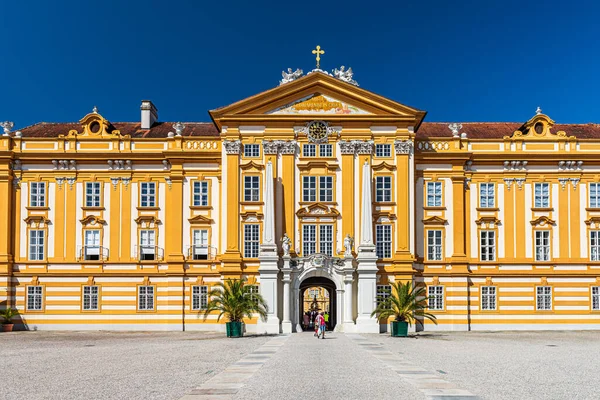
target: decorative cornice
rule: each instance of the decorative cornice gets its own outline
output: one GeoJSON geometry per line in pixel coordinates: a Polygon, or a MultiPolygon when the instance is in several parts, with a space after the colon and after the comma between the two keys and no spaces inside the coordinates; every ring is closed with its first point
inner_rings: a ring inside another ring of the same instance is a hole
{"type": "Polygon", "coordinates": [[[495,225],[500,225],[501,221],[497,218],[494,216],[481,216],[480,218],[474,221],[477,225],[481,225],[484,224],[489,226],[490,224],[495,225]]]}
{"type": "Polygon", "coordinates": [[[338,169],[338,165],[333,163],[329,163],[325,161],[310,161],[310,162],[303,164],[297,164],[297,168],[302,171],[314,169],[312,168],[323,168],[333,172],[337,170],[338,169]]]}
{"type": "Polygon", "coordinates": [[[214,222],[215,221],[211,219],[202,215],[197,215],[193,217],[188,219],[189,223],[194,224],[213,224],[214,222]]]}
{"type": "Polygon", "coordinates": [[[51,221],[49,219],[42,215],[31,215],[24,219],[24,222],[28,225],[32,223],[33,222],[37,224],[37,225],[42,224],[47,224],[51,221]]]}
{"type": "Polygon", "coordinates": [[[310,217],[331,217],[336,218],[340,216],[340,214],[335,208],[319,203],[314,203],[309,206],[301,208],[295,213],[299,218],[310,217]]]}
{"type": "Polygon", "coordinates": [[[413,142],[409,140],[397,140],[394,142],[396,153],[397,155],[402,154],[411,154],[412,151],[414,146],[413,142]]]}
{"type": "Polygon", "coordinates": [[[139,224],[143,222],[148,222],[153,223],[156,225],[160,224],[161,222],[159,219],[152,215],[140,215],[139,217],[134,220],[137,224],[139,224]]]}
{"type": "Polygon", "coordinates": [[[447,220],[442,218],[438,216],[433,216],[422,220],[422,223],[426,225],[438,225],[442,226],[447,224],[447,220]]]}
{"type": "Polygon", "coordinates": [[[230,155],[231,154],[240,154],[241,150],[241,141],[239,140],[232,140],[234,141],[228,140],[223,140],[223,145],[225,149],[226,154],[230,155]]]}
{"type": "Polygon", "coordinates": [[[389,170],[391,171],[396,170],[396,166],[394,165],[388,164],[388,163],[384,161],[384,162],[374,165],[372,165],[372,169],[375,171],[379,171],[383,169],[389,170]]]}
{"type": "Polygon", "coordinates": [[[551,219],[546,216],[541,216],[536,219],[531,221],[530,222],[532,226],[538,226],[555,225],[556,223],[555,221],[551,219]]]}
{"type": "Polygon", "coordinates": [[[94,215],[88,215],[88,216],[80,220],[81,224],[85,226],[86,225],[94,225],[98,224],[102,225],[106,225],[106,221],[94,215]]]}
{"type": "Polygon", "coordinates": [[[600,217],[598,216],[593,216],[595,217],[590,217],[589,219],[584,221],[586,225],[590,225],[599,226],[600,224],[600,217]]]}
{"type": "Polygon", "coordinates": [[[261,170],[265,168],[265,166],[254,162],[255,161],[250,161],[248,162],[240,165],[240,169],[243,170],[254,169],[261,170]]]}

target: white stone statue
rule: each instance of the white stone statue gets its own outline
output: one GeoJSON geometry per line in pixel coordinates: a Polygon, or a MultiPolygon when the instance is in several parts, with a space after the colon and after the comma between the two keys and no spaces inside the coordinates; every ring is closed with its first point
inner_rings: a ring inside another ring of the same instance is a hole
{"type": "Polygon", "coordinates": [[[283,237],[281,239],[281,244],[283,251],[283,255],[285,256],[289,256],[290,252],[291,244],[291,240],[287,234],[288,233],[284,233],[283,237]]]}
{"type": "Polygon", "coordinates": [[[348,233],[347,236],[344,238],[345,256],[352,256],[352,250],[354,242],[354,240],[348,233]]]}
{"type": "Polygon", "coordinates": [[[297,79],[303,75],[303,71],[300,69],[296,69],[296,71],[292,71],[292,69],[288,67],[287,72],[283,71],[282,72],[282,78],[284,78],[280,81],[280,85],[282,85],[286,83],[288,83],[297,79]]]}
{"type": "Polygon", "coordinates": [[[333,71],[333,76],[345,82],[358,86],[358,83],[353,78],[353,73],[352,68],[348,68],[348,70],[345,70],[345,66],[341,66],[339,70],[336,67],[333,71]]]}

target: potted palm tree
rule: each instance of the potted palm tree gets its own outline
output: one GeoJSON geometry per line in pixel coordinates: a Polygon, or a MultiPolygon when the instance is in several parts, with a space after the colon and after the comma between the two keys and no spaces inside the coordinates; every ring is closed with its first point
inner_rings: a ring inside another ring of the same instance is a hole
{"type": "Polygon", "coordinates": [[[391,323],[391,335],[395,337],[406,337],[408,334],[408,326],[415,322],[418,317],[429,319],[437,325],[436,316],[425,311],[428,306],[428,298],[425,294],[425,287],[413,286],[411,282],[396,282],[391,284],[391,290],[388,295],[379,297],[379,303],[370,316],[378,315],[380,320],[387,320],[391,317],[395,318],[391,323]]]}
{"type": "Polygon", "coordinates": [[[267,320],[268,305],[262,296],[258,293],[251,293],[251,285],[246,285],[245,279],[227,279],[224,283],[220,282],[214,286],[208,294],[209,301],[204,312],[204,320],[212,312],[219,311],[217,322],[224,316],[228,319],[226,326],[227,337],[243,337],[243,332],[242,325],[244,317],[251,318],[254,314],[258,314],[263,321],[267,320]]]}
{"type": "Polygon", "coordinates": [[[5,332],[11,332],[13,329],[14,324],[12,323],[12,319],[13,317],[18,315],[18,311],[9,307],[3,310],[0,310],[0,315],[3,319],[2,326],[2,331],[5,332]]]}

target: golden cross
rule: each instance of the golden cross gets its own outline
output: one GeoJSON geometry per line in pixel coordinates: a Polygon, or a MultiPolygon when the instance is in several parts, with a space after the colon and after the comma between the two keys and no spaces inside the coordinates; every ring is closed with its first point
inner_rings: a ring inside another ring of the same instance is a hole
{"type": "Polygon", "coordinates": [[[312,54],[316,54],[316,68],[319,69],[320,69],[320,55],[325,54],[324,50],[321,50],[321,48],[318,44],[316,47],[316,50],[312,50],[312,54]]]}

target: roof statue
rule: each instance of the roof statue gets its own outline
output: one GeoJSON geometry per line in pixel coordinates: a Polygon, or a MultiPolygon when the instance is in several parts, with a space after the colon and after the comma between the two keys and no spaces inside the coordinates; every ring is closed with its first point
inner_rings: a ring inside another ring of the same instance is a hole
{"type": "Polygon", "coordinates": [[[303,75],[303,70],[297,68],[296,71],[292,71],[292,68],[288,68],[287,71],[288,72],[282,71],[282,79],[279,84],[280,85],[284,85],[282,84],[288,83],[295,80],[299,78],[303,75]]]}
{"type": "Polygon", "coordinates": [[[359,86],[356,80],[353,79],[353,73],[352,68],[348,68],[348,70],[345,70],[345,66],[342,65],[339,70],[337,68],[332,71],[333,72],[333,76],[343,81],[354,85],[359,86]]]}

